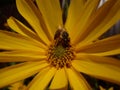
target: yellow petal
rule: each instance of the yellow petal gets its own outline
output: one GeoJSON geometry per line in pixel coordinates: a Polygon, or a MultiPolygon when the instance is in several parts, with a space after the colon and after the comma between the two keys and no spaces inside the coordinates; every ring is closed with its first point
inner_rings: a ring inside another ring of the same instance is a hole
{"type": "Polygon", "coordinates": [[[35,33],[30,29],[18,20],[13,17],[10,17],[7,21],[8,24],[10,28],[11,28],[15,31],[22,35],[27,36],[29,36],[29,34],[35,35],[35,33]]]}
{"type": "Polygon", "coordinates": [[[8,85],[17,81],[22,80],[33,75],[39,71],[41,71],[39,70],[47,66],[48,64],[47,63],[39,62],[27,62],[25,63],[24,63],[12,66],[7,67],[0,70],[0,87],[3,87],[8,85]]]}
{"type": "Polygon", "coordinates": [[[39,17],[41,16],[40,13],[37,8],[33,3],[31,0],[16,0],[16,2],[17,8],[21,15],[26,19],[36,32],[38,34],[42,41],[44,41],[44,43],[49,44],[49,41],[46,34],[45,35],[45,31],[42,29],[41,24],[43,22],[40,22],[40,18],[39,17]]]}
{"type": "Polygon", "coordinates": [[[84,42],[87,43],[88,43],[95,40],[99,37],[104,33],[116,23],[117,23],[117,22],[120,18],[120,1],[118,0],[113,0],[115,1],[111,0],[108,0],[108,3],[110,3],[105,5],[107,5],[107,9],[104,10],[104,8],[100,9],[97,13],[96,11],[96,16],[92,17],[94,18],[93,21],[90,25],[86,30],[89,30],[87,29],[91,30],[91,31],[85,39],[84,42]],[[96,21],[97,20],[100,22],[96,23],[96,21]],[[104,13],[106,14],[103,14],[104,13]],[[94,24],[95,23],[97,24],[94,24]]]}
{"type": "Polygon", "coordinates": [[[18,34],[13,32],[9,32],[1,30],[0,31],[0,49],[8,49],[12,50],[10,49],[14,50],[12,49],[23,50],[32,50],[37,51],[35,50],[39,51],[43,51],[44,49],[43,50],[44,46],[43,48],[42,45],[37,42],[36,42],[31,39],[18,34]]]}
{"type": "Polygon", "coordinates": [[[78,40],[78,36],[79,38],[81,34],[82,36],[83,31],[84,33],[84,28],[85,28],[89,21],[90,16],[91,16],[97,7],[99,3],[100,0],[94,0],[90,1],[92,0],[88,0],[85,5],[83,9],[82,10],[82,11],[79,16],[79,18],[76,23],[74,27],[72,29],[73,33],[72,31],[71,36],[74,38],[70,39],[73,41],[70,41],[74,43],[72,44],[74,44],[79,41],[80,38],[78,40]]]}
{"type": "Polygon", "coordinates": [[[99,86],[99,89],[102,90],[106,90],[101,86],[99,86]]]}
{"type": "Polygon", "coordinates": [[[67,90],[68,81],[67,80],[66,73],[64,69],[64,68],[58,70],[57,71],[50,85],[50,88],[48,89],[53,90],[67,90]]]}
{"type": "Polygon", "coordinates": [[[67,68],[66,71],[68,75],[68,80],[69,78],[70,85],[72,89],[73,90],[91,90],[90,86],[89,85],[82,75],[78,73],[74,70],[67,68]]]}
{"type": "Polygon", "coordinates": [[[106,57],[93,55],[87,54],[77,54],[76,56],[76,60],[84,60],[82,61],[86,60],[99,63],[105,63],[114,65],[119,67],[120,65],[120,61],[119,60],[112,57],[106,57]]]}
{"type": "MultiPolygon", "coordinates": [[[[107,52],[108,50],[108,52],[112,50],[119,49],[120,49],[120,35],[114,35],[116,36],[112,36],[102,40],[99,40],[88,45],[82,46],[78,45],[76,48],[77,53],[78,52],[89,53],[98,53],[107,52]]],[[[117,53],[120,54],[120,52],[117,53]]]]}
{"type": "Polygon", "coordinates": [[[32,80],[28,85],[27,88],[30,88],[32,84],[33,84],[37,81],[35,80],[42,79],[51,68],[49,66],[47,67],[43,68],[45,69],[40,70],[40,71],[32,80]]]}
{"type": "Polygon", "coordinates": [[[40,60],[44,60],[48,57],[46,57],[45,52],[42,52],[38,51],[40,52],[32,51],[3,51],[5,52],[0,52],[0,62],[18,62],[29,61],[40,60]]]}
{"type": "Polygon", "coordinates": [[[6,51],[0,52],[1,57],[2,56],[6,55],[7,56],[26,56],[33,57],[38,55],[43,56],[41,55],[46,55],[46,54],[45,50],[41,51],[43,50],[39,51],[29,51],[31,50],[27,51],[23,50],[20,50],[16,51],[6,51]]]}
{"type": "Polygon", "coordinates": [[[101,86],[99,86],[99,89],[102,90],[114,90],[113,87],[111,87],[108,89],[106,89],[101,86]]]}
{"type": "Polygon", "coordinates": [[[80,15],[84,6],[86,2],[85,0],[71,0],[70,3],[70,7],[69,5],[67,18],[65,25],[65,26],[67,30],[71,37],[71,34],[74,32],[72,31],[75,25],[80,17],[80,15]]]}
{"type": "Polygon", "coordinates": [[[114,88],[112,87],[110,87],[109,90],[114,90],[114,88]]]}
{"type": "Polygon", "coordinates": [[[120,48],[113,50],[104,52],[98,53],[94,53],[90,55],[93,55],[101,56],[105,56],[118,55],[120,52],[120,48]]]}
{"type": "Polygon", "coordinates": [[[46,71],[40,72],[39,73],[35,78],[35,80],[33,80],[33,84],[31,81],[32,85],[31,83],[28,87],[29,87],[29,90],[45,90],[53,77],[56,71],[57,70],[53,67],[54,68],[50,68],[50,69],[46,71]]]}
{"type": "Polygon", "coordinates": [[[5,62],[3,63],[8,62],[17,62],[30,61],[35,61],[46,60],[46,56],[42,56],[38,58],[39,57],[35,58],[37,57],[32,57],[18,56],[1,56],[0,54],[0,62],[5,62]]]}
{"type": "Polygon", "coordinates": [[[114,65],[106,63],[102,62],[104,63],[100,62],[102,63],[94,62],[89,60],[85,61],[87,60],[82,61],[84,60],[74,60],[72,63],[73,67],[77,70],[81,72],[97,78],[111,82],[118,84],[120,84],[120,76],[119,78],[120,74],[120,66],[117,66],[113,64],[114,65]]]}
{"type": "Polygon", "coordinates": [[[22,90],[26,90],[26,86],[24,85],[24,81],[20,81],[16,82],[12,84],[7,88],[10,90],[17,90],[21,89],[22,90]]]}
{"type": "Polygon", "coordinates": [[[76,41],[76,45],[77,43],[81,44],[82,43],[78,43],[83,40],[82,44],[83,42],[84,44],[84,40],[98,25],[99,27],[99,24],[103,22],[103,21],[106,17],[108,15],[108,11],[111,12],[111,8],[113,7],[117,0],[112,1],[114,0],[108,0],[104,5],[103,3],[102,7],[98,8],[94,14],[90,17],[86,25],[82,31],[82,33],[80,33],[77,40],[76,41]]]}
{"type": "MultiPolygon", "coordinates": [[[[13,17],[10,17],[7,21],[7,22],[10,27],[11,28],[18,33],[25,36],[32,38],[33,40],[37,40],[41,42],[38,43],[42,42],[40,39],[35,32],[34,32],[29,28],[22,23],[18,20],[13,17]]],[[[40,43],[42,44],[44,43],[40,43]]]]}
{"type": "Polygon", "coordinates": [[[48,29],[52,31],[53,35],[54,34],[56,30],[57,30],[59,25],[62,26],[63,26],[62,23],[62,12],[60,7],[60,3],[59,0],[36,0],[37,4],[39,9],[42,14],[43,17],[45,21],[46,26],[47,24],[48,29]]]}

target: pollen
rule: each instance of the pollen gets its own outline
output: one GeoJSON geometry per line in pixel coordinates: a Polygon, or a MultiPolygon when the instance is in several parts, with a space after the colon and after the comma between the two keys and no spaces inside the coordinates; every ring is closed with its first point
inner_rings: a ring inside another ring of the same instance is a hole
{"type": "Polygon", "coordinates": [[[62,29],[58,29],[55,34],[53,42],[49,47],[47,55],[48,58],[47,59],[48,63],[52,66],[56,67],[57,69],[65,67],[69,68],[70,66],[71,68],[71,61],[74,59],[75,55],[74,48],[70,45],[70,41],[69,34],[67,33],[68,32],[62,29]]]}

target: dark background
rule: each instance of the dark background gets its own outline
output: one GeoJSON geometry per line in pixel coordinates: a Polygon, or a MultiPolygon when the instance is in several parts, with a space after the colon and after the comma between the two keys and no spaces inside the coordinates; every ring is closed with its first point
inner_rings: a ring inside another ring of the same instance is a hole
{"type": "Polygon", "coordinates": [[[6,29],[8,28],[4,26],[6,25],[4,25],[9,17],[12,16],[16,17],[17,18],[21,18],[20,14],[18,12],[16,7],[15,0],[0,0],[0,29],[6,29]]]}

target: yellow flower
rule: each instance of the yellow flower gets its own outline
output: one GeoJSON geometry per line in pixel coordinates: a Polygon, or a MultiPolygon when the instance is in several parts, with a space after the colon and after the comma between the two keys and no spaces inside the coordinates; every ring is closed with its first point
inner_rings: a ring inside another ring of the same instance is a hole
{"type": "Polygon", "coordinates": [[[47,88],[56,90],[60,89],[63,90],[68,89],[68,83],[72,90],[91,90],[90,86],[81,73],[89,75],[96,78],[104,80],[118,84],[120,84],[120,61],[116,59],[108,56],[120,54],[120,35],[117,35],[100,40],[98,38],[117,22],[120,18],[120,0],[108,0],[102,7],[98,8],[98,4],[100,0],[71,0],[66,21],[63,25],[62,18],[62,10],[60,6],[59,0],[36,0],[36,5],[30,0],[16,0],[17,8],[19,12],[26,20],[30,24],[31,28],[24,25],[24,24],[13,17],[10,17],[7,21],[8,25],[16,32],[3,31],[2,29],[0,32],[0,49],[5,50],[0,53],[0,62],[22,62],[15,65],[9,66],[4,68],[0,70],[0,87],[6,86],[18,81],[23,80],[31,76],[35,75],[32,81],[28,84],[27,88],[30,90],[43,90],[47,88]]]}

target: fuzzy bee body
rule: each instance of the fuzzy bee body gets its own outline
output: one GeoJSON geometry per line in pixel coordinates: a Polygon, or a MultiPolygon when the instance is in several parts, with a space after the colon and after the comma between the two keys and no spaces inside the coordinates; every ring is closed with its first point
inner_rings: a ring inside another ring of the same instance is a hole
{"type": "Polygon", "coordinates": [[[70,41],[69,34],[67,33],[68,32],[63,29],[58,29],[55,34],[54,39],[56,42],[56,46],[61,45],[65,48],[68,47],[70,47],[70,41]]]}

